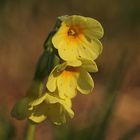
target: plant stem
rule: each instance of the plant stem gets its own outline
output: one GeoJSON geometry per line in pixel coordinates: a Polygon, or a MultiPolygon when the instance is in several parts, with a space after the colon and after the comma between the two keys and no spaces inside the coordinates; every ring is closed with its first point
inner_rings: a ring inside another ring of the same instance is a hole
{"type": "Polygon", "coordinates": [[[26,133],[25,140],[33,140],[34,139],[35,125],[30,123],[31,122],[28,122],[27,129],[26,133]]]}

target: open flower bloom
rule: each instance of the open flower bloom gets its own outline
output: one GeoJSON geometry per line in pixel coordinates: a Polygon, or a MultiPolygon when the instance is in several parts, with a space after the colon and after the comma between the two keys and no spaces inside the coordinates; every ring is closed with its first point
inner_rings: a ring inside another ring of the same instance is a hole
{"type": "Polygon", "coordinates": [[[60,27],[52,39],[52,42],[55,48],[58,49],[58,52],[61,58],[66,61],[79,61],[79,58],[91,60],[95,60],[102,51],[102,45],[99,39],[102,38],[104,31],[103,33],[103,29],[100,23],[96,20],[92,18],[75,15],[71,16],[63,16],[59,18],[62,22],[60,27]]]}
{"type": "MultiPolygon", "coordinates": [[[[48,90],[51,92],[56,92],[54,91],[58,90],[58,95],[59,93],[60,98],[64,99],[65,98],[72,98],[76,96],[77,92],[77,90],[81,92],[83,94],[89,94],[92,90],[94,86],[94,83],[92,78],[88,72],[95,72],[98,70],[95,62],[94,61],[82,60],[83,64],[79,67],[80,66],[75,67],[69,66],[67,62],[64,63],[60,65],[57,65],[53,70],[48,78],[47,85],[46,83],[48,90]],[[64,65],[65,64],[67,65],[64,65]]],[[[72,63],[71,64],[72,66],[72,63]]]]}
{"type": "Polygon", "coordinates": [[[51,93],[46,93],[42,98],[42,102],[40,99],[37,101],[30,102],[31,108],[30,107],[31,112],[30,117],[29,115],[28,119],[36,123],[39,123],[45,120],[46,118],[52,122],[57,125],[59,125],[63,123],[66,123],[67,119],[72,118],[73,118],[74,114],[74,113],[71,108],[71,100],[67,98],[63,99],[60,99],[57,95],[56,93],[50,94],[51,93]]]}

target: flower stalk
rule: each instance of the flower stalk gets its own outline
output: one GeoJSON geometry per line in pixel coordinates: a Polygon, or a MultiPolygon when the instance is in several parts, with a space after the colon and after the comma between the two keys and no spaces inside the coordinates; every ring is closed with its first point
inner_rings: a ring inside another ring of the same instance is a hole
{"type": "Polygon", "coordinates": [[[25,140],[33,140],[34,139],[35,129],[36,125],[33,124],[29,122],[28,121],[26,134],[25,136],[25,140]]]}

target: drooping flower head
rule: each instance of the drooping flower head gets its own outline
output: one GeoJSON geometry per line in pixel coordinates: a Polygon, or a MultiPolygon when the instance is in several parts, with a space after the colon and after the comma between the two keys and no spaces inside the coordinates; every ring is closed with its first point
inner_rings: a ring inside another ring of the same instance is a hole
{"type": "Polygon", "coordinates": [[[70,99],[76,96],[77,92],[77,90],[83,94],[87,94],[91,92],[94,86],[94,83],[92,78],[88,72],[95,72],[98,70],[95,62],[93,61],[86,60],[82,60],[82,62],[83,62],[81,66],[72,67],[71,65],[76,63],[70,63],[66,62],[60,65],[57,65],[52,72],[49,77],[47,83],[47,87],[50,92],[56,92],[54,91],[58,90],[59,97],[63,99],[67,98],[71,98],[70,99]]]}
{"type": "Polygon", "coordinates": [[[75,15],[71,16],[64,16],[60,17],[60,19],[62,22],[60,27],[52,39],[52,42],[55,48],[58,49],[58,52],[61,58],[66,61],[79,61],[79,58],[91,60],[95,60],[102,51],[102,45],[99,39],[102,38],[103,34],[103,29],[100,23],[96,20],[92,18],[75,15]]]}
{"type": "Polygon", "coordinates": [[[67,119],[72,118],[73,118],[74,114],[73,110],[71,108],[71,100],[68,98],[63,99],[59,98],[58,93],[54,92],[55,93],[50,93],[48,92],[46,93],[40,97],[36,98],[37,99],[29,98],[28,96],[23,98],[20,100],[18,102],[14,107],[12,111],[12,116],[20,120],[27,118],[29,120],[35,123],[40,123],[46,119],[46,118],[52,122],[53,123],[57,125],[59,125],[63,123],[66,123],[67,119]]]}
{"type": "Polygon", "coordinates": [[[73,118],[74,114],[74,113],[71,108],[71,100],[69,98],[61,99],[59,98],[57,93],[55,91],[53,94],[48,92],[42,97],[43,98],[32,102],[30,102],[31,107],[30,110],[31,112],[29,117],[27,118],[30,120],[36,123],[39,123],[43,121],[47,118],[49,120],[53,123],[57,125],[59,125],[66,122],[68,118],[73,118]]]}
{"type": "Polygon", "coordinates": [[[73,118],[74,114],[74,113],[71,108],[71,100],[67,98],[65,99],[61,99],[59,98],[57,93],[55,92],[52,94],[51,95],[48,91],[46,94],[39,99],[35,100],[31,102],[30,103],[31,108],[28,109],[31,111],[29,118],[28,116],[28,119],[36,123],[39,123],[43,121],[47,118],[49,120],[53,123],[59,125],[66,122],[68,118],[73,118]]]}

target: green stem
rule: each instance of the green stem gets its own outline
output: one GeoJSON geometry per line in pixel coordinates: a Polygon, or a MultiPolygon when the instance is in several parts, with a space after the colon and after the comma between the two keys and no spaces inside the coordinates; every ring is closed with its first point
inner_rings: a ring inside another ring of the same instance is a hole
{"type": "Polygon", "coordinates": [[[33,140],[34,139],[35,125],[30,123],[29,121],[28,124],[26,133],[25,140],[33,140]]]}

